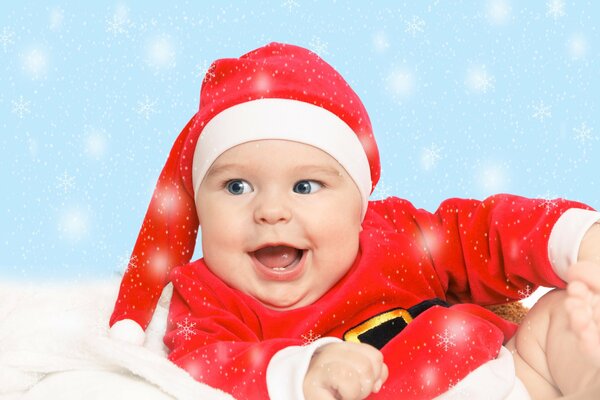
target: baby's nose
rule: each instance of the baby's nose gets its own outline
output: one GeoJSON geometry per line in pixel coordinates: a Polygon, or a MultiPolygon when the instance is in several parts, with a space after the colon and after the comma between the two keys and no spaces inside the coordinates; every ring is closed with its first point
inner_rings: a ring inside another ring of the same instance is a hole
{"type": "Polygon", "coordinates": [[[277,195],[272,194],[270,195],[257,196],[256,207],[254,211],[254,218],[256,223],[263,224],[267,224],[286,223],[292,218],[292,213],[290,208],[282,197],[277,195]]]}

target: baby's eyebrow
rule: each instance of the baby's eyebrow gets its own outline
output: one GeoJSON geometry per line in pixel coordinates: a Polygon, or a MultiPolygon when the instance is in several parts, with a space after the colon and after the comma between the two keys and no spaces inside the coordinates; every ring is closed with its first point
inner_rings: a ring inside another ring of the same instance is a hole
{"type": "Polygon", "coordinates": [[[319,173],[327,175],[334,177],[338,177],[342,176],[341,171],[331,166],[315,165],[299,165],[294,168],[297,172],[301,174],[312,173],[319,173]]]}
{"type": "Polygon", "coordinates": [[[236,163],[226,163],[228,164],[215,165],[211,166],[209,170],[206,175],[207,179],[209,177],[217,176],[222,174],[226,174],[231,171],[239,171],[244,169],[244,165],[236,163]]]}

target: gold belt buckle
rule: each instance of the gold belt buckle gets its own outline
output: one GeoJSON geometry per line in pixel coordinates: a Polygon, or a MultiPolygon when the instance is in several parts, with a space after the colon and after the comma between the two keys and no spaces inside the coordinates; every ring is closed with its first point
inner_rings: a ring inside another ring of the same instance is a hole
{"type": "Polygon", "coordinates": [[[397,308],[375,316],[364,322],[352,328],[345,333],[343,337],[344,341],[360,343],[359,336],[391,320],[400,318],[408,325],[413,319],[409,312],[405,309],[401,308],[397,308]]]}

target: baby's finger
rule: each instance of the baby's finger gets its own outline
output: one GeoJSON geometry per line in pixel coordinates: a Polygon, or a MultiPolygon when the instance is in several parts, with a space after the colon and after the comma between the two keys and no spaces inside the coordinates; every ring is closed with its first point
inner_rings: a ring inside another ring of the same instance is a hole
{"type": "Polygon", "coordinates": [[[332,388],[337,395],[335,398],[345,400],[359,400],[363,399],[369,395],[371,391],[368,387],[369,385],[357,370],[351,366],[338,364],[333,374],[333,383],[332,388]]]}
{"type": "Polygon", "coordinates": [[[369,372],[374,380],[380,378],[382,370],[384,364],[383,355],[378,349],[368,344],[359,343],[355,344],[355,348],[363,355],[367,358],[369,362],[371,367],[369,372]]]}
{"type": "Polygon", "coordinates": [[[574,264],[570,267],[567,273],[567,278],[569,282],[579,281],[584,283],[591,289],[596,292],[600,292],[600,264],[592,262],[586,261],[582,261],[574,264]]]}
{"type": "Polygon", "coordinates": [[[381,372],[379,377],[376,381],[373,390],[374,393],[378,393],[383,385],[387,379],[389,375],[389,370],[386,364],[384,362],[382,365],[381,372]]]}

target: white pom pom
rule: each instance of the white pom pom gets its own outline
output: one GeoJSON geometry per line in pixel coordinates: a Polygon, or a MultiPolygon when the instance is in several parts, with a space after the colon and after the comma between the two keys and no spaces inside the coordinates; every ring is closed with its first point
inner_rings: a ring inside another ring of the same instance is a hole
{"type": "Polygon", "coordinates": [[[143,345],[145,338],[145,333],[141,326],[136,322],[130,319],[125,319],[117,322],[110,328],[109,335],[110,338],[118,340],[140,346],[143,345]]]}

